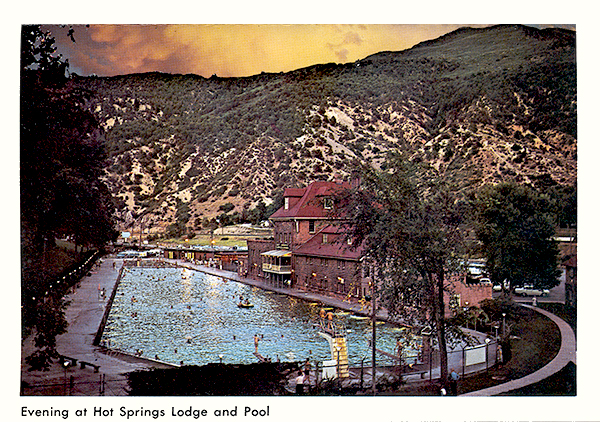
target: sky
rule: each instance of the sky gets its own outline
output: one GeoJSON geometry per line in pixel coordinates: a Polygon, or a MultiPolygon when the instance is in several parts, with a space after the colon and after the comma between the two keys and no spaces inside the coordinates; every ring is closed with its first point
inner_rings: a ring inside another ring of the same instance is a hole
{"type": "Polygon", "coordinates": [[[380,51],[402,51],[422,41],[436,38],[463,26],[479,27],[487,25],[477,24],[305,24],[231,24],[119,25],[101,24],[97,25],[75,25],[74,42],[67,36],[68,28],[59,26],[43,26],[55,36],[59,53],[69,60],[71,71],[84,76],[91,75],[106,76],[155,71],[184,74],[190,73],[208,77],[215,75],[222,77],[234,77],[255,75],[264,72],[286,72],[320,63],[342,63],[353,62],[380,51]]]}

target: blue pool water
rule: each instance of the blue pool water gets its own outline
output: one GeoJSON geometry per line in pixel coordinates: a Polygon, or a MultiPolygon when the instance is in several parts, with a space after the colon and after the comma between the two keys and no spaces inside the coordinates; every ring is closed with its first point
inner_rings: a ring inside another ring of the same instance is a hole
{"type": "MultiPolygon", "coordinates": [[[[261,337],[258,350],[260,354],[273,360],[298,361],[308,358],[321,361],[331,359],[328,342],[318,335],[319,306],[287,296],[269,292],[200,272],[177,268],[146,268],[134,267],[125,269],[101,340],[113,347],[132,353],[141,350],[144,357],[157,358],[165,362],[203,365],[212,362],[219,362],[221,354],[223,363],[249,363],[258,362],[254,354],[254,335],[261,337]],[[250,309],[238,308],[239,296],[246,298],[255,306],[250,309]]],[[[348,352],[350,365],[360,365],[362,358],[367,365],[371,360],[371,352],[367,341],[371,336],[370,320],[356,319],[338,310],[335,317],[346,325],[348,336],[348,352]]],[[[377,329],[377,348],[392,353],[401,329],[388,324],[378,324],[377,329]]],[[[409,363],[417,353],[406,347],[404,353],[409,363]]],[[[378,364],[393,363],[388,359],[378,354],[378,364]]]]}

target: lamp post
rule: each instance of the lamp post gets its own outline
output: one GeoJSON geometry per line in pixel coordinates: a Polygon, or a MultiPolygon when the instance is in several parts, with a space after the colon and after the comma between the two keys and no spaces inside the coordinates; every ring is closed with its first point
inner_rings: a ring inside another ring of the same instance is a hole
{"type": "Polygon", "coordinates": [[[224,356],[223,354],[219,354],[219,356],[218,354],[220,362],[218,363],[222,364],[222,360],[224,356]]]}
{"type": "Polygon", "coordinates": [[[375,396],[376,394],[376,371],[377,367],[376,364],[376,280],[373,280],[371,291],[372,318],[372,395],[375,396]]]}
{"type": "Polygon", "coordinates": [[[67,360],[66,359],[63,363],[64,373],[64,395],[67,395],[67,370],[70,365],[69,361],[67,360]]]}
{"type": "Polygon", "coordinates": [[[505,321],[506,313],[502,313],[503,319],[502,334],[503,338],[504,338],[506,334],[505,325],[505,321]]]}

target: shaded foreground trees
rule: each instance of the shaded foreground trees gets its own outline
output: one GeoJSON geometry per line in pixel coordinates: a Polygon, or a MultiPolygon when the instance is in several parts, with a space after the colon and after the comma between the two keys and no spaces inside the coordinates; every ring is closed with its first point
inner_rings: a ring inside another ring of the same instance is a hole
{"type": "Polygon", "coordinates": [[[448,288],[448,276],[457,270],[465,251],[462,227],[464,214],[462,208],[464,203],[454,191],[437,177],[433,169],[418,171],[395,157],[389,164],[386,171],[378,171],[364,167],[360,173],[360,186],[350,193],[343,208],[347,218],[346,233],[358,243],[364,245],[364,259],[375,267],[374,282],[378,287],[377,301],[390,312],[416,328],[431,328],[440,349],[441,380],[447,379],[448,370],[446,346],[449,339],[448,335],[454,333],[445,314],[444,295],[448,288]]]}
{"type": "Polygon", "coordinates": [[[115,238],[112,196],[101,179],[105,157],[103,140],[95,116],[85,108],[89,93],[72,86],[68,74],[68,62],[56,55],[53,37],[38,26],[23,26],[21,36],[20,157],[21,246],[22,250],[22,334],[24,338],[34,332],[37,351],[28,361],[36,368],[45,367],[55,354],[55,337],[67,330],[64,315],[66,285],[53,284],[56,273],[51,267],[56,264],[49,258],[49,253],[55,246],[55,238],[70,237],[79,246],[98,247],[115,238]]]}
{"type": "Polygon", "coordinates": [[[134,371],[128,374],[129,394],[133,396],[254,396],[259,395],[263,396],[284,395],[288,394],[285,389],[288,377],[298,370],[298,363],[290,362],[282,362],[280,363],[256,363],[244,365],[218,364],[209,364],[202,366],[183,366],[179,368],[145,370],[134,371]]]}

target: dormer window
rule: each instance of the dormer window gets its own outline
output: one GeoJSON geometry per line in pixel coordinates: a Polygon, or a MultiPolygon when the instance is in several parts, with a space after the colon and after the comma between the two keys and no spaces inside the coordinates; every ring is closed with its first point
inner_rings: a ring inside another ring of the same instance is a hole
{"type": "Polygon", "coordinates": [[[333,199],[331,198],[324,198],[323,206],[325,210],[326,209],[329,210],[329,209],[333,209],[333,199]]]}
{"type": "Polygon", "coordinates": [[[352,245],[352,238],[348,238],[347,241],[347,243],[348,245],[352,245]]]}
{"type": "Polygon", "coordinates": [[[323,238],[322,243],[325,244],[326,244],[328,240],[328,236],[327,234],[323,234],[323,238]]]}
{"type": "Polygon", "coordinates": [[[289,209],[289,197],[285,197],[284,200],[284,209],[287,210],[289,209]]]}

